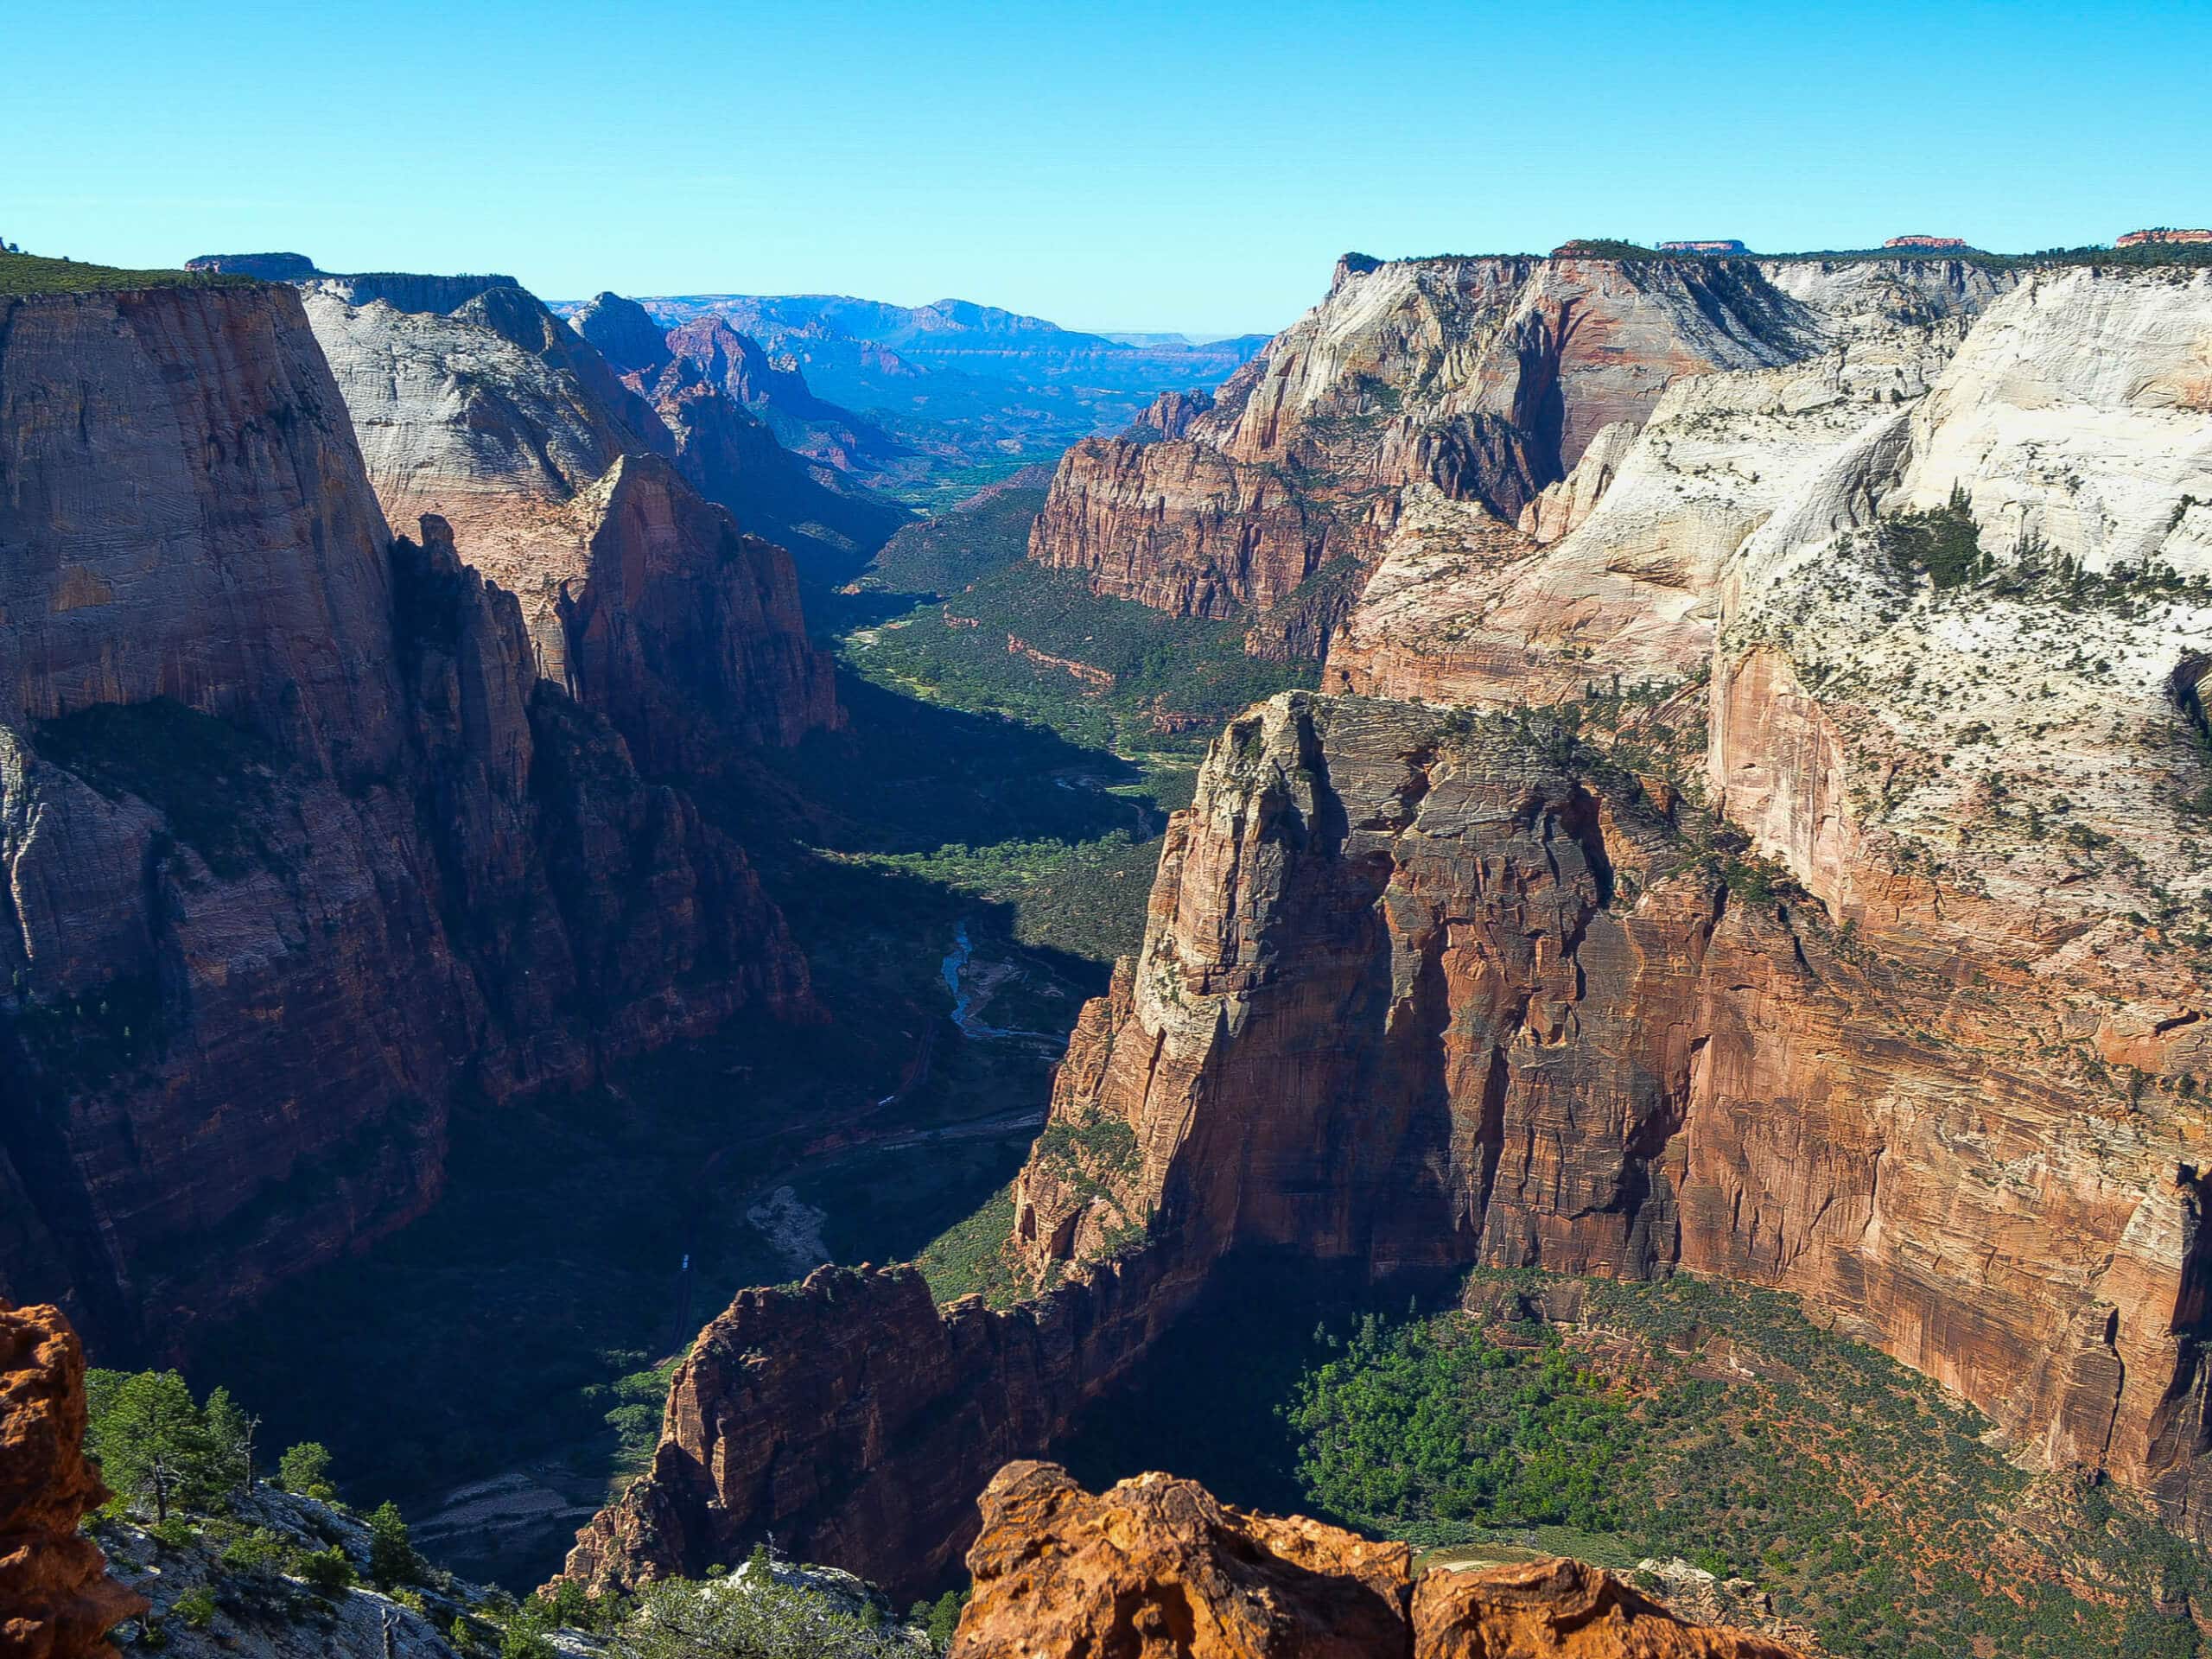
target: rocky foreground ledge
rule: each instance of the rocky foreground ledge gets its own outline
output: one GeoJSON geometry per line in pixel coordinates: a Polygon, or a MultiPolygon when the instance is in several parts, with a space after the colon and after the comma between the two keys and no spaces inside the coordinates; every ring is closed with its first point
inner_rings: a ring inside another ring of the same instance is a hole
{"type": "Polygon", "coordinates": [[[1048,1659],[1102,1654],[1153,1659],[1803,1659],[1798,1650],[1758,1635],[1688,1624],[1604,1570],[1560,1557],[1470,1573],[1436,1568],[1416,1579],[1409,1545],[1377,1543],[1303,1517],[1275,1518],[1224,1505],[1196,1483],[1152,1472],[1093,1497],[1055,1464],[1019,1461],[1005,1467],[982,1495],[982,1530],[967,1560],[976,1585],[952,1647],[952,1659],[1048,1659]]]}

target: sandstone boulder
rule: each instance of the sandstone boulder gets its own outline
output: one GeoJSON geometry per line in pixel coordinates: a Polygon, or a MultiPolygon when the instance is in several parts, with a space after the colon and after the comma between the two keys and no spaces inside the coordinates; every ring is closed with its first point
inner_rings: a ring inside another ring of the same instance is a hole
{"type": "Polygon", "coordinates": [[[1602,1570],[1560,1558],[1471,1573],[1434,1570],[1415,1582],[1408,1545],[1376,1542],[1305,1517],[1274,1518],[1220,1503],[1195,1482],[1151,1472],[1092,1497],[1052,1464],[1012,1463],[982,1494],[982,1530],[967,1560],[976,1586],[952,1644],[953,1659],[1071,1659],[1106,1654],[1126,1659],[1791,1659],[1791,1649],[1743,1632],[1689,1625],[1602,1570]]]}

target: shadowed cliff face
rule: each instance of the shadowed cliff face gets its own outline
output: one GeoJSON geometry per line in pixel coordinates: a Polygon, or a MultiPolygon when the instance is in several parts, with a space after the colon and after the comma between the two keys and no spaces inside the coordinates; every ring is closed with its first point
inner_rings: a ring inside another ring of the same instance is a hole
{"type": "Polygon", "coordinates": [[[1397,525],[1408,489],[1424,486],[1510,524],[1573,468],[1608,429],[1640,427],[1670,385],[1685,376],[1793,364],[1910,321],[1974,314],[2008,281],[1965,267],[1933,264],[1827,268],[1699,259],[1629,263],[1566,257],[1341,264],[1329,296],[1222,386],[1214,407],[1169,441],[1088,440],[1067,454],[1032,538],[1033,559],[1088,573],[1096,591],[1185,614],[1253,620],[1253,651],[1318,657],[1397,525]]]}
{"type": "MultiPolygon", "coordinates": [[[[680,792],[645,784],[612,715],[657,736],[656,705],[608,688],[600,713],[541,680],[518,601],[461,563],[448,525],[426,518],[423,544],[390,542],[337,391],[291,289],[248,289],[21,300],[0,313],[0,417],[10,459],[0,508],[11,649],[0,656],[0,1287],[64,1301],[105,1341],[176,1327],[416,1215],[438,1190],[449,1098],[582,1082],[608,1057],[705,1027],[748,1001],[804,1010],[806,970],[738,849],[705,826],[680,792]]],[[[645,521],[625,542],[626,619],[602,596],[598,630],[661,621],[656,602],[716,634],[687,660],[709,710],[734,677],[760,666],[734,636],[788,601],[743,571],[753,610],[655,601],[652,505],[615,505],[645,521]]]]}

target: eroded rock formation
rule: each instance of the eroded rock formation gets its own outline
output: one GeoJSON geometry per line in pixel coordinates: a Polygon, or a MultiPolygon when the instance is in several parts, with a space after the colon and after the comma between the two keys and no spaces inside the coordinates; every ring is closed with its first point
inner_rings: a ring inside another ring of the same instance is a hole
{"type": "Polygon", "coordinates": [[[838,718],[830,663],[807,642],[790,556],[783,549],[744,533],[678,474],[676,436],[585,340],[520,289],[501,286],[470,295],[453,309],[410,308],[410,301],[442,302],[451,294],[364,298],[357,281],[310,288],[307,309],[351,410],[379,503],[395,524],[432,512],[451,522],[466,559],[520,600],[541,675],[611,719],[649,771],[711,771],[734,745],[785,744],[838,718]]]}
{"type": "MultiPolygon", "coordinates": [[[[493,1096],[588,1079],[607,1058],[706,1027],[746,1003],[806,1010],[806,969],[742,856],[674,790],[645,782],[622,733],[604,715],[541,678],[518,601],[461,561],[449,525],[426,518],[421,545],[391,539],[341,399],[293,289],[245,287],[17,299],[0,308],[0,421],[10,460],[0,506],[9,648],[0,653],[0,1289],[59,1300],[107,1340],[183,1326],[417,1214],[439,1190],[448,1098],[464,1084],[493,1096]]],[[[624,593],[650,624],[652,537],[631,536],[624,593]]]]}
{"type": "Polygon", "coordinates": [[[974,1494],[1007,1459],[1040,1454],[1090,1401],[1115,1382],[1193,1294],[1164,1256],[1103,1263],[1073,1274],[1049,1294],[1003,1312],[971,1297],[939,1308],[918,1269],[819,1268],[797,1288],[747,1290],[702,1333],[675,1376],[652,1465],[580,1534],[564,1574],[594,1590],[702,1573],[711,1564],[739,1559],[770,1531],[795,1556],[854,1566],[899,1595],[927,1587],[974,1535],[974,1494]]]}
{"type": "Polygon", "coordinates": [[[0,1654],[6,1659],[111,1659],[115,1650],[105,1638],[109,1629],[145,1609],[146,1602],[109,1577],[100,1548],[78,1530],[80,1519],[110,1496],[81,1450],[86,1423],[84,1357],[76,1337],[57,1307],[17,1307],[0,1299],[0,1654]]]}
{"type": "Polygon", "coordinates": [[[1788,365],[1849,346],[1872,321],[1972,315],[2009,280],[1961,265],[1925,261],[1841,265],[1697,257],[1624,262],[1571,254],[1558,257],[1341,261],[1329,297],[1224,385],[1211,410],[1185,424],[1184,437],[1152,442],[1089,440],[1068,452],[1032,539],[1033,558],[1087,573],[1096,591],[1186,614],[1253,620],[1252,650],[1318,657],[1399,521],[1406,491],[1424,486],[1510,523],[1576,466],[1607,428],[1641,426],[1669,386],[1687,375],[1788,365]]]}
{"type": "Polygon", "coordinates": [[[1752,1634],[1691,1625],[1599,1568],[1558,1558],[1477,1572],[1433,1570],[1416,1579],[1408,1545],[1375,1542],[1304,1517],[1275,1518],[1223,1504],[1194,1482],[1148,1473],[1092,1497],[1055,1465],[1022,1461],[1001,1470],[981,1496],[982,1533],[967,1556],[975,1586],[951,1649],[955,1659],[1072,1659],[1105,1653],[1140,1659],[1791,1659],[1791,1650],[1752,1634]]]}
{"type": "Polygon", "coordinates": [[[702,318],[671,333],[634,302],[605,292],[575,314],[570,325],[601,352],[632,391],[645,397],[674,439],[677,467],[703,496],[730,509],[741,524],[791,550],[803,568],[817,579],[842,581],[883,544],[909,517],[905,510],[847,480],[861,454],[887,460],[900,453],[891,441],[846,412],[814,397],[797,369],[776,369],[758,344],[715,317],[702,318]]]}

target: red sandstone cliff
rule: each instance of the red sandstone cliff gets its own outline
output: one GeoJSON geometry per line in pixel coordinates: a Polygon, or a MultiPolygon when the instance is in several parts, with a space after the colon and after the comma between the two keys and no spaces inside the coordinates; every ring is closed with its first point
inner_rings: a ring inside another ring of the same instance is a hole
{"type": "Polygon", "coordinates": [[[111,1659],[116,1650],[104,1639],[110,1628],[145,1609],[145,1602],[108,1576],[100,1550],[78,1530],[79,1519],[109,1497],[81,1450],[86,1423],[84,1358],[76,1338],[57,1307],[16,1307],[0,1299],[0,1659],[111,1659]]]}
{"type": "Polygon", "coordinates": [[[1001,1471],[982,1494],[982,1534],[967,1557],[976,1586],[950,1649],[955,1659],[1071,1659],[1105,1653],[1140,1659],[1791,1659],[1791,1649],[1753,1634],[1688,1624],[1600,1569],[1557,1558],[1474,1573],[1437,1569],[1415,1578],[1408,1545],[1375,1542],[1304,1517],[1270,1517],[1219,1503],[1197,1483],[1148,1473],[1092,1497],[1052,1464],[1014,1463],[1001,1471]]]}
{"type": "Polygon", "coordinates": [[[1795,1290],[1985,1408],[2030,1456],[2107,1470],[2160,1497],[2177,1525],[2202,1529],[2205,1262],[2199,1121],[2177,1082],[2135,1091],[2083,1065],[2082,1001],[2050,998],[2002,959],[1871,928],[1878,950],[1831,925],[1815,903],[1732,893],[1632,785],[1580,781],[1541,761],[1514,721],[1294,695],[1247,715],[1221,739],[1163,854],[1143,954],[1079,1027],[1052,1108],[1064,1122],[1113,1116],[1133,1131],[1139,1160],[1116,1179],[1067,1180],[1037,1158],[1018,1185],[1016,1236],[1046,1283],[1088,1243],[1141,1222],[1181,1250],[1269,1244],[1392,1268],[1469,1263],[1638,1277],[1679,1266],[1795,1290]]]}
{"type": "Polygon", "coordinates": [[[652,1466],[579,1534],[564,1575],[594,1589],[702,1573],[709,1565],[737,1559],[769,1532],[797,1558],[851,1565],[899,1593],[925,1589],[974,1535],[974,1496],[1002,1462],[1041,1453],[1179,1312],[1196,1287],[1161,1256],[1086,1266],[1051,1294],[1002,1312],[971,1297],[939,1308],[918,1269],[819,1268],[797,1288],[747,1290],[702,1332],[674,1378],[652,1466]]]}
{"type": "MultiPolygon", "coordinates": [[[[709,830],[679,792],[644,782],[620,731],[539,676],[517,600],[462,564],[446,525],[426,519],[424,545],[391,541],[364,471],[348,414],[291,289],[232,289],[22,299],[0,306],[0,430],[7,434],[10,487],[0,499],[0,605],[15,624],[0,674],[0,1289],[54,1298],[115,1340],[211,1313],[418,1213],[440,1185],[448,1098],[465,1080],[493,1095],[587,1079],[607,1057],[706,1027],[747,1002],[804,1009],[806,969],[738,849],[709,830]]],[[[651,502],[620,574],[639,609],[699,607],[696,597],[655,600],[651,502]]],[[[743,611],[679,619],[732,646],[743,611]]],[[[744,574],[760,617],[787,599],[744,574]]],[[[684,671],[750,669],[702,649],[684,671]]]]}

